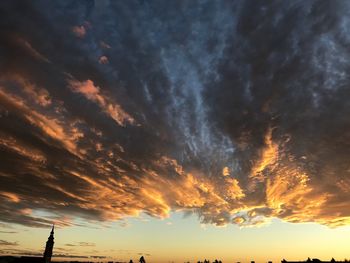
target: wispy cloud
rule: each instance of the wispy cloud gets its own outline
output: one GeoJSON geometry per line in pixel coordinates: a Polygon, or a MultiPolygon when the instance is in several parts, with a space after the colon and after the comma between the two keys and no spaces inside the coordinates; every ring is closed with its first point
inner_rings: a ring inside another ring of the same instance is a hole
{"type": "Polygon", "coordinates": [[[18,242],[11,242],[3,240],[0,240],[0,246],[18,246],[18,242]]]}
{"type": "Polygon", "coordinates": [[[71,244],[69,243],[64,245],[67,246],[72,246],[70,247],[77,246],[90,247],[94,247],[95,245],[95,243],[89,242],[76,242],[78,243],[71,244]]]}
{"type": "Polygon", "coordinates": [[[132,124],[136,121],[117,104],[109,101],[110,99],[106,96],[102,95],[99,87],[94,85],[94,84],[91,80],[87,80],[83,82],[73,81],[69,81],[72,88],[73,92],[78,92],[85,96],[87,99],[92,101],[99,105],[103,111],[116,121],[119,125],[124,126],[126,122],[132,124]]]}

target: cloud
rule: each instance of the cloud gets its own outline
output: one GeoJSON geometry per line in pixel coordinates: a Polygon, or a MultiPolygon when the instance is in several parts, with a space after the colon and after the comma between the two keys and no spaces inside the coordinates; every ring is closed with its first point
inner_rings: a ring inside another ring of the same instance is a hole
{"type": "Polygon", "coordinates": [[[86,35],[86,30],[84,26],[82,25],[80,26],[74,26],[72,27],[72,31],[77,37],[82,38],[86,35]]]}
{"type": "MultiPolygon", "coordinates": [[[[70,82],[73,92],[77,92],[83,94],[87,99],[92,101],[98,104],[103,110],[107,114],[119,124],[119,125],[124,126],[126,121],[127,122],[132,124],[135,121],[129,114],[122,110],[120,106],[116,104],[108,102],[108,98],[100,93],[100,88],[94,85],[94,83],[90,80],[82,82],[72,81],[70,82]]],[[[104,58],[102,61],[106,61],[104,58]]]]}
{"type": "Polygon", "coordinates": [[[142,252],[139,253],[137,254],[143,256],[141,255],[150,256],[152,255],[148,253],[140,253],[142,252]]]}
{"type": "Polygon", "coordinates": [[[108,257],[104,256],[100,256],[95,255],[91,256],[88,257],[98,259],[104,259],[108,257]]]}
{"type": "Polygon", "coordinates": [[[349,118],[349,53],[346,48],[350,41],[347,29],[350,25],[348,2],[335,2],[330,9],[327,2],[315,1],[293,3],[274,1],[267,4],[235,1],[231,3],[217,1],[160,3],[136,1],[120,2],[101,1],[65,3],[48,2],[39,0],[29,4],[16,1],[1,2],[0,35],[1,75],[0,84],[0,219],[4,222],[46,228],[54,222],[59,226],[72,225],[82,221],[115,221],[144,213],[159,218],[167,218],[173,210],[197,215],[202,224],[253,226],[265,224],[274,217],[290,222],[315,222],[333,227],[349,224],[350,149],[349,118]]]}
{"type": "Polygon", "coordinates": [[[95,243],[89,242],[78,242],[75,244],[65,244],[65,246],[72,246],[70,247],[74,246],[78,246],[91,247],[95,246],[95,243]]]}
{"type": "Polygon", "coordinates": [[[56,258],[89,258],[89,256],[81,255],[65,254],[54,254],[53,257],[56,258]]]}
{"type": "Polygon", "coordinates": [[[18,242],[11,242],[3,240],[0,240],[0,246],[18,246],[18,242]]]}
{"type": "Polygon", "coordinates": [[[101,56],[99,59],[99,63],[102,64],[108,64],[108,57],[104,56],[101,56]]]}

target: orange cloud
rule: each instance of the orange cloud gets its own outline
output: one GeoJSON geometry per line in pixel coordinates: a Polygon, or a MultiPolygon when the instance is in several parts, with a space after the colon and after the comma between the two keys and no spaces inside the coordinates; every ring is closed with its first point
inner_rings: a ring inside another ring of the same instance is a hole
{"type": "MultiPolygon", "coordinates": [[[[200,171],[187,169],[178,163],[176,159],[164,156],[152,161],[149,168],[124,158],[127,153],[123,147],[117,143],[107,145],[102,142],[103,134],[94,127],[90,129],[96,140],[85,140],[83,145],[79,144],[86,135],[78,127],[84,123],[77,120],[72,121],[65,116],[45,115],[29,105],[31,101],[43,109],[55,106],[54,100],[41,100],[40,93],[48,98],[48,95],[24,79],[17,77],[13,80],[21,87],[25,94],[32,94],[34,100],[21,98],[2,89],[0,91],[0,101],[10,110],[41,131],[44,136],[42,140],[52,140],[82,160],[85,154],[84,165],[90,166],[90,171],[86,171],[79,165],[75,168],[63,168],[63,172],[80,185],[82,193],[63,184],[51,173],[43,169],[48,158],[41,150],[26,146],[22,141],[0,133],[0,145],[12,152],[24,157],[33,162],[25,169],[43,180],[45,186],[63,196],[63,200],[58,200],[50,204],[63,210],[73,205],[77,211],[77,215],[96,220],[119,220],[126,216],[137,216],[143,212],[156,217],[167,218],[171,211],[191,211],[198,214],[203,223],[210,223],[220,226],[232,223],[242,226],[254,226],[265,224],[271,217],[278,217],[290,222],[317,222],[331,226],[349,224],[349,215],[338,213],[347,209],[347,202],[338,202],[338,207],[334,208],[334,214],[329,214],[330,208],[326,205],[335,198],[329,192],[320,193],[312,186],[310,176],[293,162],[293,156],[283,151],[286,145],[273,142],[272,129],[268,130],[265,136],[265,144],[258,159],[254,164],[246,182],[241,182],[241,178],[234,178],[230,168],[226,166],[219,170],[216,178],[210,178],[200,171]],[[97,158],[88,158],[89,151],[93,151],[97,158]],[[134,178],[133,172],[137,174],[134,178]]],[[[107,114],[121,126],[135,123],[134,119],[108,97],[102,94],[101,90],[90,79],[84,82],[70,81],[71,89],[97,104],[107,114]]],[[[25,206],[20,195],[3,190],[0,194],[4,200],[22,205],[20,213],[26,215],[29,220],[33,220],[33,209],[25,206]]],[[[348,180],[343,179],[335,183],[341,192],[347,193],[348,180]]],[[[63,225],[71,224],[70,220],[63,220],[64,213],[56,219],[63,225]]],[[[43,199],[36,203],[42,205],[47,201],[43,199]]],[[[31,197],[24,196],[24,200],[31,197]]]]}
{"type": "Polygon", "coordinates": [[[76,26],[72,27],[72,31],[77,37],[82,38],[86,35],[86,30],[84,26],[82,25],[80,26],[76,26]]]}
{"type": "Polygon", "coordinates": [[[16,203],[20,202],[20,200],[19,196],[13,193],[7,192],[0,192],[0,196],[1,195],[6,198],[12,202],[16,203]]]}
{"type": "Polygon", "coordinates": [[[265,146],[262,150],[261,154],[260,159],[257,160],[251,170],[251,172],[250,177],[253,178],[258,181],[263,181],[264,179],[263,171],[268,168],[269,170],[273,169],[273,167],[272,167],[277,160],[278,158],[278,145],[272,141],[272,130],[273,129],[269,128],[265,136],[265,146]]]}
{"type": "Polygon", "coordinates": [[[230,174],[229,168],[228,167],[224,167],[222,172],[223,176],[229,176],[230,174]]]}
{"type": "Polygon", "coordinates": [[[49,93],[46,89],[39,87],[38,87],[25,78],[18,74],[5,74],[7,75],[1,77],[0,80],[3,81],[7,81],[12,82],[19,86],[27,97],[29,99],[27,100],[32,100],[37,104],[44,107],[51,105],[52,101],[49,93]]]}
{"type": "Polygon", "coordinates": [[[99,59],[99,63],[102,64],[108,64],[109,62],[108,57],[106,56],[101,56],[99,59]]]}
{"type": "Polygon", "coordinates": [[[125,126],[126,123],[132,124],[136,123],[135,122],[134,118],[123,110],[120,105],[113,102],[108,98],[102,94],[99,87],[94,85],[94,83],[90,80],[85,81],[81,82],[72,80],[70,83],[71,88],[73,92],[79,93],[85,96],[89,100],[98,104],[103,111],[113,119],[121,126],[125,126]]]}
{"type": "MultiPolygon", "coordinates": [[[[82,154],[77,150],[76,140],[84,135],[79,131],[76,127],[64,126],[58,118],[55,119],[54,117],[50,118],[27,106],[25,101],[18,97],[0,90],[0,101],[10,107],[12,111],[16,111],[26,120],[32,125],[38,128],[48,137],[53,139],[61,144],[69,151],[74,154],[78,155],[82,154]]],[[[12,148],[18,150],[25,154],[24,149],[20,150],[19,146],[12,148]]],[[[8,139],[6,143],[3,139],[3,143],[11,144],[11,143],[8,139]]],[[[14,144],[12,143],[12,147],[14,144]]]]}
{"type": "Polygon", "coordinates": [[[38,150],[27,147],[22,144],[12,137],[8,135],[4,135],[0,133],[0,145],[9,149],[14,152],[27,158],[35,162],[45,162],[46,158],[43,153],[38,150]]]}

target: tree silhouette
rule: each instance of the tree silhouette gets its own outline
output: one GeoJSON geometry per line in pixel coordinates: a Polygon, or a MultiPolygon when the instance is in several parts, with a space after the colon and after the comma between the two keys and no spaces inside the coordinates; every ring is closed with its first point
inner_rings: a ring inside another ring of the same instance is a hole
{"type": "Polygon", "coordinates": [[[139,260],[139,263],[146,263],[146,262],[143,256],[141,256],[139,260]]]}

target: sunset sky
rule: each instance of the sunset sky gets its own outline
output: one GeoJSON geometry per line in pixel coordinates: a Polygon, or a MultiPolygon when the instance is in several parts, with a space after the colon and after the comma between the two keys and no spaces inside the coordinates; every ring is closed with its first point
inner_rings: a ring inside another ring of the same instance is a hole
{"type": "Polygon", "coordinates": [[[0,255],[42,255],[52,224],[56,225],[55,234],[54,259],[102,260],[137,261],[142,254],[148,262],[183,262],[217,258],[227,262],[298,260],[317,257],[325,260],[350,258],[350,44],[350,1],[217,1],[173,0],[165,1],[129,0],[125,1],[91,0],[24,1],[6,0],[0,2],[0,255]]]}

